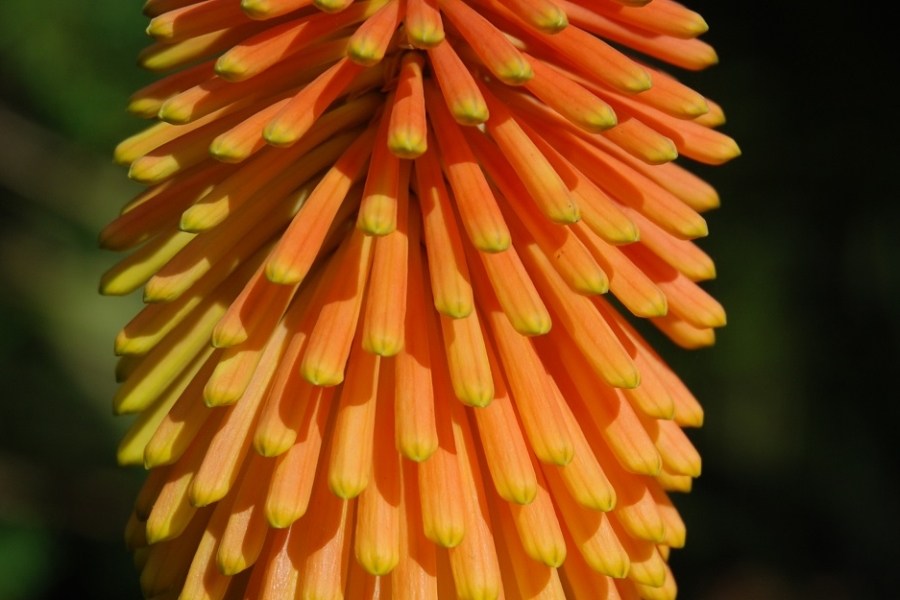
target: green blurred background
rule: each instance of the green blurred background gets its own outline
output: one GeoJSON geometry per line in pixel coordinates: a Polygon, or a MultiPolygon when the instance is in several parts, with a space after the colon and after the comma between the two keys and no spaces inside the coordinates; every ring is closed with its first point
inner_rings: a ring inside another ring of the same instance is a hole
{"type": "MultiPolygon", "coordinates": [[[[708,217],[712,236],[701,243],[716,259],[720,276],[707,287],[728,309],[730,322],[715,348],[689,354],[658,344],[706,407],[706,427],[691,434],[704,457],[704,472],[690,495],[676,498],[689,528],[688,546],[671,558],[684,600],[897,598],[900,474],[895,432],[900,414],[900,394],[890,381],[900,369],[900,268],[900,202],[890,174],[898,158],[895,109],[879,99],[897,67],[882,60],[891,38],[870,15],[833,2],[815,3],[686,1],[706,17],[712,29],[705,39],[718,49],[723,65],[685,80],[725,106],[730,121],[723,129],[739,141],[745,156],[723,168],[697,168],[721,191],[724,207],[708,217]]],[[[110,400],[114,391],[112,338],[135,312],[140,301],[97,297],[97,278],[116,258],[96,249],[96,233],[138,189],[109,160],[114,144],[143,125],[123,112],[127,96],[153,78],[132,66],[144,39],[140,2],[45,0],[38,2],[0,2],[0,380],[5,388],[0,399],[0,600],[139,599],[138,582],[120,536],[142,473],[115,467],[115,448],[128,420],[111,417],[110,400]]]]}

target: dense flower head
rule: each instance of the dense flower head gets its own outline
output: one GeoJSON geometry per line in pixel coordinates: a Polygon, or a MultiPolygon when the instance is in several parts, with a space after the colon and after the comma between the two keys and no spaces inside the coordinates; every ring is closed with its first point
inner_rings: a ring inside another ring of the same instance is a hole
{"type": "Polygon", "coordinates": [[[691,241],[708,233],[702,212],[719,205],[715,190],[673,160],[679,155],[707,164],[719,164],[740,154],[735,142],[715,129],[725,121],[720,107],[659,69],[663,63],[699,70],[717,61],[712,48],[696,38],[707,29],[701,16],[668,0],[146,0],[152,44],[139,57],[144,68],[172,73],[134,94],[129,111],[159,121],[119,145],[114,156],[134,180],[148,185],[100,235],[103,248],[132,252],[102,278],[101,292],[124,295],[142,288],[146,307],[118,334],[116,413],[138,415],[118,450],[120,462],[150,468],[126,531],[147,599],[233,599],[672,599],[677,590],[666,559],[685,542],[685,527],[666,492],[689,490],[701,461],[682,428],[700,426],[704,415],[696,399],[632,326],[632,316],[649,320],[680,347],[708,346],[726,319],[721,306],[696,283],[716,276],[712,260],[691,241]]]}

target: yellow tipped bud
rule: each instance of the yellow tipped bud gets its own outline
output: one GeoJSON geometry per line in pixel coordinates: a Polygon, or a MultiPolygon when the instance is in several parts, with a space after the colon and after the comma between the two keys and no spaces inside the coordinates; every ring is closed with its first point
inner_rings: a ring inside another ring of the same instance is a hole
{"type": "Polygon", "coordinates": [[[443,11],[456,27],[478,56],[496,77],[508,85],[521,85],[533,78],[534,74],[529,63],[507,38],[482,15],[460,0],[441,0],[440,4],[443,11]]]}
{"type": "Polygon", "coordinates": [[[474,312],[467,317],[456,319],[441,316],[441,323],[452,385],[457,398],[467,405],[482,407],[489,405],[494,397],[494,382],[485,347],[484,340],[476,313],[474,312]]]}
{"type": "Polygon", "coordinates": [[[453,49],[450,44],[441,44],[428,51],[433,72],[438,81],[442,95],[450,112],[457,121],[464,125],[476,125],[486,122],[489,117],[488,107],[473,77],[462,61],[453,49]]]}
{"type": "Polygon", "coordinates": [[[423,75],[424,57],[415,51],[405,54],[401,62],[401,70],[398,79],[397,90],[393,97],[387,139],[387,144],[392,153],[401,158],[414,159],[423,154],[427,146],[427,129],[423,85],[423,75]]]}
{"type": "Polygon", "coordinates": [[[424,49],[434,48],[443,42],[445,35],[437,0],[408,0],[405,21],[408,39],[411,45],[417,48],[424,49]]]}
{"type": "Polygon", "coordinates": [[[568,26],[568,19],[564,6],[554,0],[507,0],[504,4],[519,18],[538,30],[548,34],[557,34],[568,26]]]}
{"type": "Polygon", "coordinates": [[[269,19],[288,13],[311,4],[311,0],[241,0],[240,8],[250,18],[262,20],[269,19]]]}
{"type": "Polygon", "coordinates": [[[347,55],[353,62],[365,66],[375,65],[383,59],[395,31],[400,23],[405,5],[405,0],[395,0],[385,5],[377,12],[363,23],[350,38],[347,47],[347,55]]]}
{"type": "Polygon", "coordinates": [[[328,13],[335,13],[340,12],[347,8],[354,0],[313,0],[313,4],[322,11],[328,13]]]}

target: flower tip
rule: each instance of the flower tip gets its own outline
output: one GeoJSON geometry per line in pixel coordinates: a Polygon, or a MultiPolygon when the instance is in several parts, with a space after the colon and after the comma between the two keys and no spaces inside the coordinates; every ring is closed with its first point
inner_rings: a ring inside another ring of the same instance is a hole
{"type": "Polygon", "coordinates": [[[472,312],[474,308],[472,297],[457,296],[443,296],[439,299],[435,297],[434,308],[441,314],[453,319],[460,319],[468,317],[472,312]]]}
{"type": "Polygon", "coordinates": [[[726,118],[724,113],[718,106],[710,105],[707,101],[708,112],[702,114],[694,118],[693,122],[711,129],[718,127],[726,123],[726,118]]]}
{"type": "Polygon", "coordinates": [[[151,452],[149,446],[145,450],[143,460],[143,466],[145,470],[148,470],[168,464],[173,461],[173,459],[170,452],[157,451],[151,452]]]}
{"type": "Polygon", "coordinates": [[[724,310],[720,304],[716,302],[715,306],[707,317],[707,321],[706,322],[707,326],[714,328],[721,328],[727,326],[727,316],[724,310]]]}
{"type": "Polygon", "coordinates": [[[712,165],[721,165],[741,155],[741,151],[735,140],[723,134],[717,132],[707,131],[703,140],[698,143],[694,149],[696,154],[692,156],[685,149],[686,154],[702,163],[712,165]]]}
{"type": "Polygon", "coordinates": [[[490,115],[486,105],[482,102],[474,101],[469,102],[459,102],[450,107],[452,115],[457,122],[465,126],[474,126],[482,124],[488,120],[490,115]]]}
{"type": "Polygon", "coordinates": [[[362,343],[363,349],[370,353],[385,357],[395,356],[403,349],[403,339],[384,336],[373,337],[375,336],[368,336],[363,339],[362,343]]]}
{"type": "Polygon", "coordinates": [[[484,252],[493,253],[503,252],[511,246],[512,242],[508,230],[498,230],[487,232],[491,235],[483,235],[472,239],[473,245],[479,250],[484,252]]]}
{"type": "Polygon", "coordinates": [[[120,276],[119,272],[111,271],[102,276],[98,290],[101,295],[108,296],[123,296],[128,294],[136,289],[127,278],[120,276]]]}
{"type": "Polygon", "coordinates": [[[641,68],[635,68],[631,74],[631,76],[624,80],[621,85],[621,90],[628,93],[635,94],[648,90],[652,87],[652,80],[649,74],[641,68]]]}
{"type": "MultiPolygon", "coordinates": [[[[559,438],[549,444],[545,444],[539,449],[535,447],[535,456],[543,463],[561,468],[571,463],[575,456],[575,448],[570,439],[559,438]]],[[[598,503],[594,502],[595,508],[598,503]]],[[[602,509],[606,511],[611,509],[602,509]]],[[[614,506],[614,498],[612,502],[614,506]]]]}
{"type": "Polygon", "coordinates": [[[146,524],[146,539],[149,546],[157,543],[163,542],[173,537],[169,522],[161,520],[149,520],[146,524]]]}
{"type": "Polygon", "coordinates": [[[691,412],[689,415],[679,415],[679,420],[683,422],[685,427],[692,427],[699,428],[703,426],[705,418],[705,414],[702,408],[697,404],[696,410],[691,412]]]}
{"type": "Polygon", "coordinates": [[[396,221],[384,218],[379,214],[368,214],[360,211],[356,225],[365,234],[371,236],[386,236],[396,230],[396,221]]]}
{"type": "Polygon", "coordinates": [[[693,12],[690,19],[684,23],[686,37],[693,38],[701,35],[709,31],[708,23],[705,20],[699,13],[693,12]]]}
{"type": "Polygon", "coordinates": [[[556,544],[542,544],[538,547],[528,548],[526,551],[529,557],[551,568],[560,568],[565,562],[567,555],[567,550],[565,544],[560,543],[556,544]]]}
{"type": "Polygon", "coordinates": [[[179,291],[172,285],[170,281],[156,278],[152,278],[145,286],[142,297],[143,303],[162,303],[171,301],[178,297],[179,291]]]}
{"type": "Polygon", "coordinates": [[[97,241],[99,249],[118,251],[124,250],[121,240],[118,240],[116,235],[118,232],[112,223],[103,229],[98,236],[97,241]]]}
{"type": "Polygon", "coordinates": [[[498,66],[497,77],[504,83],[511,86],[519,86],[523,85],[535,77],[530,64],[523,58],[519,57],[517,60],[511,60],[508,64],[498,66]]]}
{"type": "Polygon", "coordinates": [[[125,437],[121,442],[116,454],[117,465],[121,467],[130,467],[142,465],[142,457],[134,442],[135,440],[129,437],[125,437]]]}
{"type": "Polygon", "coordinates": [[[407,135],[395,135],[388,138],[387,144],[390,151],[396,156],[403,159],[415,159],[424,154],[427,149],[427,142],[425,138],[420,136],[414,137],[407,135]]]}
{"type": "Polygon", "coordinates": [[[273,9],[270,0],[241,0],[240,7],[243,12],[249,17],[253,19],[264,19],[268,18],[273,9]]]}
{"type": "Polygon", "coordinates": [[[179,221],[179,229],[184,232],[191,233],[200,233],[211,229],[223,221],[228,217],[229,212],[225,202],[219,201],[218,202],[198,204],[184,211],[179,221]]]}
{"type": "Polygon", "coordinates": [[[684,474],[689,476],[692,478],[697,478],[701,476],[702,472],[702,460],[698,453],[693,456],[694,457],[689,458],[684,474]]]}
{"type": "Polygon", "coordinates": [[[329,473],[328,486],[331,492],[340,499],[349,500],[358,497],[369,483],[367,478],[360,479],[356,478],[351,479],[342,478],[335,474],[329,473]]]}
{"type": "Polygon", "coordinates": [[[634,302],[629,307],[630,311],[636,316],[642,318],[662,317],[668,315],[668,302],[666,296],[657,288],[653,294],[648,294],[640,303],[634,302]]]}
{"type": "Polygon", "coordinates": [[[627,560],[621,560],[610,566],[604,566],[602,573],[613,579],[625,580],[631,571],[630,564],[627,560]]]}
{"type": "Polygon", "coordinates": [[[719,58],[715,49],[707,44],[703,44],[703,48],[697,51],[695,55],[689,61],[681,66],[690,70],[697,71],[703,70],[719,63],[719,58]]]}
{"type": "Polygon", "coordinates": [[[693,102],[687,102],[680,107],[683,113],[691,119],[695,119],[709,113],[710,109],[709,105],[702,96],[698,96],[693,102]]]}
{"type": "Polygon", "coordinates": [[[214,68],[214,73],[223,79],[232,82],[237,82],[242,80],[247,77],[250,70],[248,64],[227,53],[217,59],[214,68]]]}
{"type": "Polygon", "coordinates": [[[527,315],[517,314],[515,320],[510,319],[510,323],[515,330],[521,334],[530,337],[548,334],[552,327],[552,321],[549,315],[546,311],[535,311],[527,315]]]}
{"type": "Polygon", "coordinates": [[[228,577],[234,576],[247,569],[249,565],[244,557],[240,554],[228,553],[230,554],[224,557],[220,551],[216,556],[216,561],[218,568],[222,574],[228,577]]]}
{"type": "Polygon", "coordinates": [[[216,138],[211,144],[208,151],[210,155],[218,161],[232,164],[240,162],[248,158],[249,154],[245,148],[229,143],[227,136],[223,135],[216,138]]]}
{"type": "Polygon", "coordinates": [[[164,71],[171,67],[171,63],[164,53],[159,52],[156,45],[152,45],[142,50],[138,57],[137,65],[146,70],[153,72],[159,72],[164,71]]]}
{"type": "Polygon", "coordinates": [[[627,223],[618,228],[617,233],[619,237],[615,240],[617,244],[615,245],[625,245],[641,241],[641,235],[638,226],[628,219],[627,223]]]}
{"type": "Polygon", "coordinates": [[[697,328],[683,322],[670,322],[666,319],[653,319],[653,322],[675,343],[680,347],[685,349],[692,350],[700,349],[710,347],[714,345],[716,340],[715,330],[712,328],[697,328]]]}
{"type": "Polygon", "coordinates": [[[229,348],[242,343],[248,339],[248,333],[242,326],[224,326],[220,323],[213,330],[210,341],[211,345],[215,348],[220,349],[229,348]]]}
{"type": "Polygon", "coordinates": [[[588,276],[583,277],[579,283],[579,292],[586,295],[602,295],[608,293],[609,289],[609,281],[607,276],[599,269],[588,274],[588,276]]]}
{"type": "Polygon", "coordinates": [[[169,27],[166,29],[157,17],[153,18],[145,29],[145,34],[157,40],[163,40],[170,36],[171,36],[171,23],[169,23],[169,27]]]}
{"type": "Polygon", "coordinates": [[[583,123],[592,133],[601,133],[615,127],[618,123],[618,119],[613,109],[609,106],[597,107],[599,108],[584,116],[583,123]]]}
{"type": "Polygon", "coordinates": [[[199,508],[204,507],[214,503],[223,498],[228,493],[228,481],[226,480],[208,482],[200,479],[195,476],[188,489],[188,498],[190,505],[199,508]]]}
{"type": "MultiPolygon", "coordinates": [[[[305,380],[314,385],[324,387],[328,387],[341,384],[344,380],[344,375],[343,371],[335,371],[323,368],[319,365],[308,364],[305,360],[301,367],[300,373],[305,380]]],[[[340,496],[345,498],[349,496],[340,496]]]]}
{"type": "Polygon", "coordinates": [[[442,527],[438,529],[434,528],[430,523],[425,525],[424,532],[427,539],[440,546],[447,549],[456,547],[460,545],[465,535],[465,528],[464,523],[460,522],[452,525],[446,524],[442,527]]]}
{"type": "Polygon", "coordinates": [[[666,474],[664,470],[660,479],[664,481],[666,486],[665,489],[669,491],[675,491],[683,493],[689,493],[692,489],[693,479],[688,476],[666,474]]]}
{"type": "Polygon", "coordinates": [[[674,161],[679,155],[677,148],[673,141],[667,138],[661,138],[659,143],[648,149],[641,157],[650,165],[659,165],[674,161]]]}
{"type": "Polygon", "coordinates": [[[625,389],[633,389],[638,387],[641,382],[641,377],[640,373],[633,365],[632,368],[628,369],[621,368],[614,373],[616,374],[610,374],[610,380],[607,382],[614,387],[625,389]]]}
{"type": "Polygon", "coordinates": [[[377,64],[384,58],[384,54],[380,46],[373,40],[365,38],[358,38],[351,41],[347,48],[346,54],[349,59],[355,63],[365,67],[370,67],[377,64]]]}
{"type": "Polygon", "coordinates": [[[122,356],[126,354],[143,354],[131,347],[135,340],[127,336],[124,330],[118,333],[114,342],[114,354],[117,356],[122,356]]]}
{"type": "Polygon", "coordinates": [[[175,36],[174,21],[165,14],[152,19],[145,31],[147,35],[159,42],[167,42],[175,36]]]}
{"type": "Polygon", "coordinates": [[[398,565],[400,557],[398,552],[390,552],[386,553],[373,548],[362,550],[357,546],[356,559],[366,572],[374,576],[382,576],[387,575],[398,565]]]}
{"type": "Polygon", "coordinates": [[[507,482],[502,488],[498,488],[498,493],[504,500],[520,505],[526,505],[530,504],[535,500],[537,493],[537,482],[533,479],[529,481],[514,482],[513,486],[511,482],[507,482]]]}
{"type": "Polygon", "coordinates": [[[127,139],[117,145],[113,153],[113,160],[115,164],[127,167],[137,158],[134,151],[134,144],[132,140],[127,139]]]}
{"type": "Polygon", "coordinates": [[[432,437],[424,439],[418,437],[412,440],[404,439],[399,442],[399,449],[403,456],[412,461],[419,463],[423,462],[431,457],[437,449],[437,437],[432,437]]]}
{"type": "Polygon", "coordinates": [[[548,6],[547,12],[536,19],[533,24],[541,31],[548,34],[555,34],[560,32],[566,28],[569,24],[567,16],[565,12],[556,6],[548,6]]]}
{"type": "Polygon", "coordinates": [[[695,215],[694,218],[687,222],[682,223],[678,228],[678,235],[684,239],[696,239],[706,237],[709,235],[708,225],[705,219],[699,215],[695,215]]]}
{"type": "Polygon", "coordinates": [[[202,206],[196,205],[185,210],[180,219],[178,227],[181,231],[194,233],[198,233],[203,231],[208,228],[203,227],[203,221],[204,223],[202,206]]]}
{"type": "Polygon", "coordinates": [[[492,600],[505,597],[501,593],[502,585],[499,572],[489,572],[485,573],[466,570],[462,572],[458,580],[454,579],[457,592],[459,598],[475,600],[492,600]]]}
{"type": "Polygon", "coordinates": [[[667,533],[666,545],[672,548],[677,549],[684,548],[686,544],[686,528],[679,528],[667,533]]]}
{"type": "Polygon", "coordinates": [[[160,157],[146,156],[140,158],[131,163],[127,176],[134,181],[148,185],[160,182],[179,170],[179,165],[175,157],[169,155],[160,157]]]}
{"type": "Polygon", "coordinates": [[[277,118],[267,124],[263,131],[263,137],[268,144],[278,147],[283,147],[288,146],[296,142],[298,138],[296,134],[288,127],[280,123],[277,118]]]}
{"type": "Polygon", "coordinates": [[[574,202],[561,202],[553,204],[551,212],[547,215],[552,222],[561,225],[572,225],[581,221],[581,214],[578,205],[574,202]]]}
{"type": "Polygon", "coordinates": [[[270,527],[277,529],[285,529],[294,523],[299,517],[291,513],[276,509],[271,509],[267,504],[265,511],[266,520],[270,527]]]}
{"type": "Polygon", "coordinates": [[[341,11],[348,7],[350,3],[346,0],[313,0],[312,4],[322,11],[328,13],[336,13],[341,11]]]}
{"type": "Polygon", "coordinates": [[[130,114],[142,118],[149,119],[157,116],[159,108],[158,100],[150,98],[133,98],[128,101],[128,103],[125,110],[130,114]]]}
{"type": "Polygon", "coordinates": [[[461,385],[454,381],[454,390],[458,399],[465,404],[469,406],[481,408],[488,407],[494,398],[494,389],[492,381],[487,380],[483,381],[470,381],[460,382],[461,385]]]}
{"type": "Polygon", "coordinates": [[[646,475],[652,477],[657,477],[662,471],[662,459],[658,453],[647,453],[647,455],[638,458],[628,465],[630,470],[631,468],[634,472],[646,475]]]}
{"type": "Polygon", "coordinates": [[[494,399],[494,380],[489,376],[480,376],[474,372],[478,369],[468,367],[465,374],[458,377],[451,377],[453,385],[453,391],[460,402],[468,406],[472,406],[482,408],[489,406],[494,399]]]}
{"type": "Polygon", "coordinates": [[[298,283],[305,277],[305,272],[300,272],[293,268],[288,264],[276,257],[270,258],[266,265],[265,273],[268,280],[273,283],[289,285],[288,284],[298,283]]]}
{"type": "Polygon", "coordinates": [[[728,138],[728,141],[724,144],[725,148],[724,149],[723,154],[728,156],[725,161],[741,156],[742,152],[736,141],[732,138],[728,138]]]}
{"type": "Polygon", "coordinates": [[[418,49],[428,49],[435,48],[445,40],[445,34],[442,28],[408,28],[407,33],[408,40],[412,46],[418,49]]]}
{"type": "Polygon", "coordinates": [[[290,446],[278,440],[274,440],[269,436],[256,434],[253,441],[254,450],[261,456],[268,458],[273,458],[282,454],[288,450],[290,446]]]}
{"type": "Polygon", "coordinates": [[[229,385],[214,381],[210,381],[203,390],[203,403],[208,408],[214,408],[233,405],[240,399],[242,392],[235,392],[229,385]]]}
{"type": "Polygon", "coordinates": [[[158,111],[157,116],[160,120],[177,125],[188,123],[192,116],[189,107],[179,105],[175,98],[165,101],[158,111]]]}

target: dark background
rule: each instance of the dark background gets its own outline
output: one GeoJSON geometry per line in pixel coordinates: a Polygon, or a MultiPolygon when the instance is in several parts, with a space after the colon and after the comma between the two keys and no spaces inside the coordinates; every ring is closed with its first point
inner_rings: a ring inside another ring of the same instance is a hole
{"type": "MultiPolygon", "coordinates": [[[[714,348],[692,353],[657,344],[706,406],[706,426],[691,434],[704,458],[704,472],[690,495],[676,498],[689,529],[688,545],[671,558],[684,600],[807,599],[836,600],[895,597],[900,533],[897,430],[900,397],[893,379],[900,368],[900,315],[894,306],[900,294],[900,211],[895,181],[898,150],[896,103],[890,104],[896,65],[888,60],[893,33],[869,4],[685,0],[711,24],[706,39],[718,49],[722,65],[684,79],[724,106],[730,122],[723,129],[738,140],[745,155],[722,168],[697,168],[720,191],[724,207],[708,216],[712,235],[701,244],[716,260],[720,277],[707,287],[727,308],[730,320],[714,348]]],[[[96,250],[96,233],[137,190],[109,158],[115,144],[142,124],[123,113],[127,95],[153,78],[132,66],[145,40],[139,0],[0,2],[0,386],[0,600],[44,600],[79,597],[101,600],[140,598],[136,579],[120,535],[142,473],[116,468],[114,451],[127,420],[111,417],[113,336],[135,311],[139,301],[97,297],[97,278],[116,258],[96,250]]]]}

